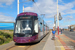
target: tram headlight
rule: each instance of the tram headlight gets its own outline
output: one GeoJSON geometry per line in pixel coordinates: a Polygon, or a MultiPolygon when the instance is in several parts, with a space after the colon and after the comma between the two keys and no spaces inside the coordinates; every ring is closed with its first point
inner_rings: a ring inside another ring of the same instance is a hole
{"type": "Polygon", "coordinates": [[[32,35],[27,36],[30,37],[32,37],[32,35]]]}
{"type": "Polygon", "coordinates": [[[14,37],[17,37],[17,35],[14,35],[14,37]]]}

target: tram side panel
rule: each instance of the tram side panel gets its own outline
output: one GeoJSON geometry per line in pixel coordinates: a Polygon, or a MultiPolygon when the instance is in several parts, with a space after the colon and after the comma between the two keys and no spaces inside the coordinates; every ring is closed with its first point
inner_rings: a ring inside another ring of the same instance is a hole
{"type": "Polygon", "coordinates": [[[42,20],[42,26],[43,38],[45,34],[44,33],[44,20],[42,20]]]}
{"type": "Polygon", "coordinates": [[[44,34],[43,33],[43,23],[41,19],[39,17],[38,22],[39,26],[38,24],[39,29],[38,38],[39,40],[43,38],[44,34]]]}
{"type": "Polygon", "coordinates": [[[47,27],[47,34],[49,32],[48,25],[47,27]]]}

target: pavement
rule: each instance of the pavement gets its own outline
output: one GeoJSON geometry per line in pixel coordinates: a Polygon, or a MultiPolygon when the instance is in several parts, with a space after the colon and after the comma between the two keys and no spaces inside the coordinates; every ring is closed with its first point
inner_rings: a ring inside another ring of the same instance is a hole
{"type": "Polygon", "coordinates": [[[52,34],[50,34],[44,46],[43,50],[75,50],[75,42],[74,38],[75,40],[74,34],[75,36],[75,33],[73,32],[64,31],[61,35],[61,32],[59,32],[59,36],[56,32],[55,39],[56,40],[51,40],[52,34]],[[72,36],[72,34],[73,34],[73,35],[72,36]]]}
{"type": "Polygon", "coordinates": [[[59,35],[56,35],[56,40],[54,41],[55,45],[55,49],[58,50],[75,50],[75,40],[74,40],[71,38],[69,38],[71,37],[66,35],[67,31],[66,33],[61,33],[63,34],[59,33],[59,35]]]}
{"type": "Polygon", "coordinates": [[[0,45],[0,50],[6,50],[6,48],[8,48],[12,46],[14,46],[14,42],[12,40],[12,42],[2,45],[0,45]]]}
{"type": "Polygon", "coordinates": [[[54,40],[51,39],[52,37],[51,31],[50,34],[44,46],[43,50],[55,50],[54,40]]]}

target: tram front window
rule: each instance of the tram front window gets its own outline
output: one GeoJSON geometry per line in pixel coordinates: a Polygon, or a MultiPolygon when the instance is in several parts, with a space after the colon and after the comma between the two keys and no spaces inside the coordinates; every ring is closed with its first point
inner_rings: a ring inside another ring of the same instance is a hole
{"type": "Polygon", "coordinates": [[[15,32],[16,33],[28,34],[32,33],[32,20],[17,20],[15,32]]]}

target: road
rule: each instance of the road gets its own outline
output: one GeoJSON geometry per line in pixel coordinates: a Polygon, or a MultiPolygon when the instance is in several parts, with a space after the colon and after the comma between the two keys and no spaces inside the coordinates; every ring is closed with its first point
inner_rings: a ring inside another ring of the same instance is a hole
{"type": "Polygon", "coordinates": [[[75,40],[75,31],[73,32],[67,31],[63,31],[63,35],[64,34],[70,38],[74,40],[75,40]]]}

